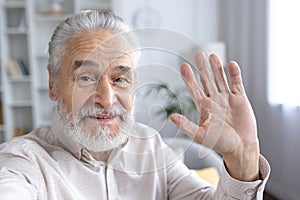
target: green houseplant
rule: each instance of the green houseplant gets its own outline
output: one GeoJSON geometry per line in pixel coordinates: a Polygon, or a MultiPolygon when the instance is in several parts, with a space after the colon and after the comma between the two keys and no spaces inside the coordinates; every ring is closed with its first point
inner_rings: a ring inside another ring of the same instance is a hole
{"type": "Polygon", "coordinates": [[[193,121],[196,121],[198,118],[198,112],[193,100],[190,95],[186,90],[185,87],[181,87],[176,89],[170,89],[170,88],[167,83],[159,82],[160,83],[156,83],[148,84],[145,89],[144,96],[147,97],[156,96],[154,97],[162,96],[162,100],[166,103],[160,107],[162,108],[155,114],[159,115],[163,115],[168,119],[171,114],[176,113],[180,114],[188,118],[193,121]]]}

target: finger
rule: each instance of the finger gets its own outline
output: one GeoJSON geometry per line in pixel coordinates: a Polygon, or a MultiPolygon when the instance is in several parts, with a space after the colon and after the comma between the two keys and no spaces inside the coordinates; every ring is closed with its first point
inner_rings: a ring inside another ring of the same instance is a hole
{"type": "Polygon", "coordinates": [[[219,57],[215,54],[211,54],[209,58],[209,61],[214,74],[214,76],[215,82],[219,92],[224,92],[229,93],[229,87],[228,87],[226,75],[224,71],[223,66],[221,62],[219,57]]]}
{"type": "Polygon", "coordinates": [[[178,128],[182,131],[189,137],[194,141],[201,144],[203,140],[205,132],[205,130],[194,123],[190,121],[185,117],[179,114],[172,114],[170,117],[171,121],[176,124],[178,128]]]}
{"type": "Polygon", "coordinates": [[[228,65],[228,70],[230,78],[230,84],[231,92],[234,94],[245,94],[245,91],[242,80],[241,73],[240,69],[237,63],[233,61],[231,61],[228,65]]]}
{"type": "Polygon", "coordinates": [[[215,83],[213,76],[210,72],[207,61],[206,60],[205,54],[202,52],[197,52],[195,58],[197,68],[200,75],[200,80],[202,84],[207,95],[207,96],[211,96],[217,93],[218,91],[218,89],[215,83]]]}
{"type": "Polygon", "coordinates": [[[192,97],[193,100],[196,106],[198,111],[200,112],[201,108],[201,102],[203,98],[205,95],[204,93],[198,84],[196,80],[193,72],[191,68],[188,64],[183,64],[181,67],[181,75],[184,82],[187,90],[192,97]]]}
{"type": "Polygon", "coordinates": [[[170,117],[171,121],[175,123],[178,127],[181,130],[194,141],[207,147],[213,149],[217,150],[218,148],[217,143],[221,135],[223,128],[224,124],[224,120],[217,118],[212,115],[209,115],[206,121],[203,125],[199,126],[194,123],[190,121],[185,117],[181,115],[177,114],[172,114],[170,117]],[[221,120],[222,123],[219,123],[220,121],[221,120]]]}

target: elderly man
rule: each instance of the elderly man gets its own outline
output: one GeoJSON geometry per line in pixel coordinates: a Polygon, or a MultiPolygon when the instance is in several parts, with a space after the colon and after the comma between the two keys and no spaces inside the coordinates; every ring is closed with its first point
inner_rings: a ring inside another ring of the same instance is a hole
{"type": "Polygon", "coordinates": [[[262,199],[262,195],[270,170],[267,161],[260,155],[255,118],[243,87],[240,70],[236,62],[230,62],[228,66],[230,78],[229,86],[220,60],[216,55],[209,56],[209,62],[214,75],[211,75],[203,53],[197,53],[195,58],[203,89],[199,86],[189,65],[184,63],[181,67],[181,76],[201,115],[199,125],[178,114],[173,114],[170,119],[184,132],[196,142],[211,147],[223,156],[224,163],[223,170],[218,186],[215,188],[196,176],[180,161],[173,157],[170,151],[157,132],[144,125],[134,122],[132,117],[134,97],[135,72],[138,56],[136,52],[130,51],[131,39],[121,34],[129,30],[127,25],[118,17],[108,11],[94,10],[96,11],[83,11],[67,19],[56,28],[49,44],[49,95],[52,100],[57,102],[57,110],[54,115],[52,126],[37,129],[25,136],[12,139],[0,146],[0,199],[89,199],[244,199],[262,199]]]}

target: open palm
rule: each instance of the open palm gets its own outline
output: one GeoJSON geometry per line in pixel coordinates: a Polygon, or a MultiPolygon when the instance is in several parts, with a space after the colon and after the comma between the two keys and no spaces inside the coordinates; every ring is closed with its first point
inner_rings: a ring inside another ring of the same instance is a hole
{"type": "MultiPolygon", "coordinates": [[[[183,64],[181,68],[181,73],[187,89],[191,95],[200,114],[200,120],[199,124],[195,124],[181,115],[175,114],[171,116],[172,121],[185,133],[196,142],[211,148],[223,155],[225,162],[229,168],[233,169],[242,167],[239,165],[248,165],[248,162],[239,162],[245,159],[251,161],[258,161],[259,151],[257,135],[256,121],[250,104],[245,92],[243,85],[239,66],[234,62],[229,63],[228,68],[230,79],[230,88],[227,82],[226,76],[219,58],[213,54],[209,57],[209,62],[213,73],[210,73],[209,66],[203,53],[200,52],[196,54],[196,63],[203,89],[198,84],[191,68],[188,64],[183,64]]],[[[257,171],[256,164],[255,162],[254,171],[257,171]]]]}

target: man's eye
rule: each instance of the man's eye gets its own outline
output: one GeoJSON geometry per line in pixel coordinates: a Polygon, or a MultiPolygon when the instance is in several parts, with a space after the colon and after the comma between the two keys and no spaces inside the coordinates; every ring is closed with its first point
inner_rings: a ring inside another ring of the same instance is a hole
{"type": "Polygon", "coordinates": [[[83,81],[93,81],[93,79],[88,76],[82,76],[78,78],[80,79],[78,80],[83,81]]]}
{"type": "Polygon", "coordinates": [[[96,83],[95,79],[90,76],[86,75],[79,75],[76,80],[76,81],[79,87],[80,86],[85,86],[94,85],[95,81],[96,83]]]}
{"type": "Polygon", "coordinates": [[[120,77],[115,79],[114,80],[114,85],[119,86],[117,87],[125,88],[129,86],[130,84],[129,80],[128,80],[125,78],[120,77]]]}
{"type": "Polygon", "coordinates": [[[128,81],[124,78],[117,78],[115,81],[115,82],[119,83],[123,83],[128,81]]]}

